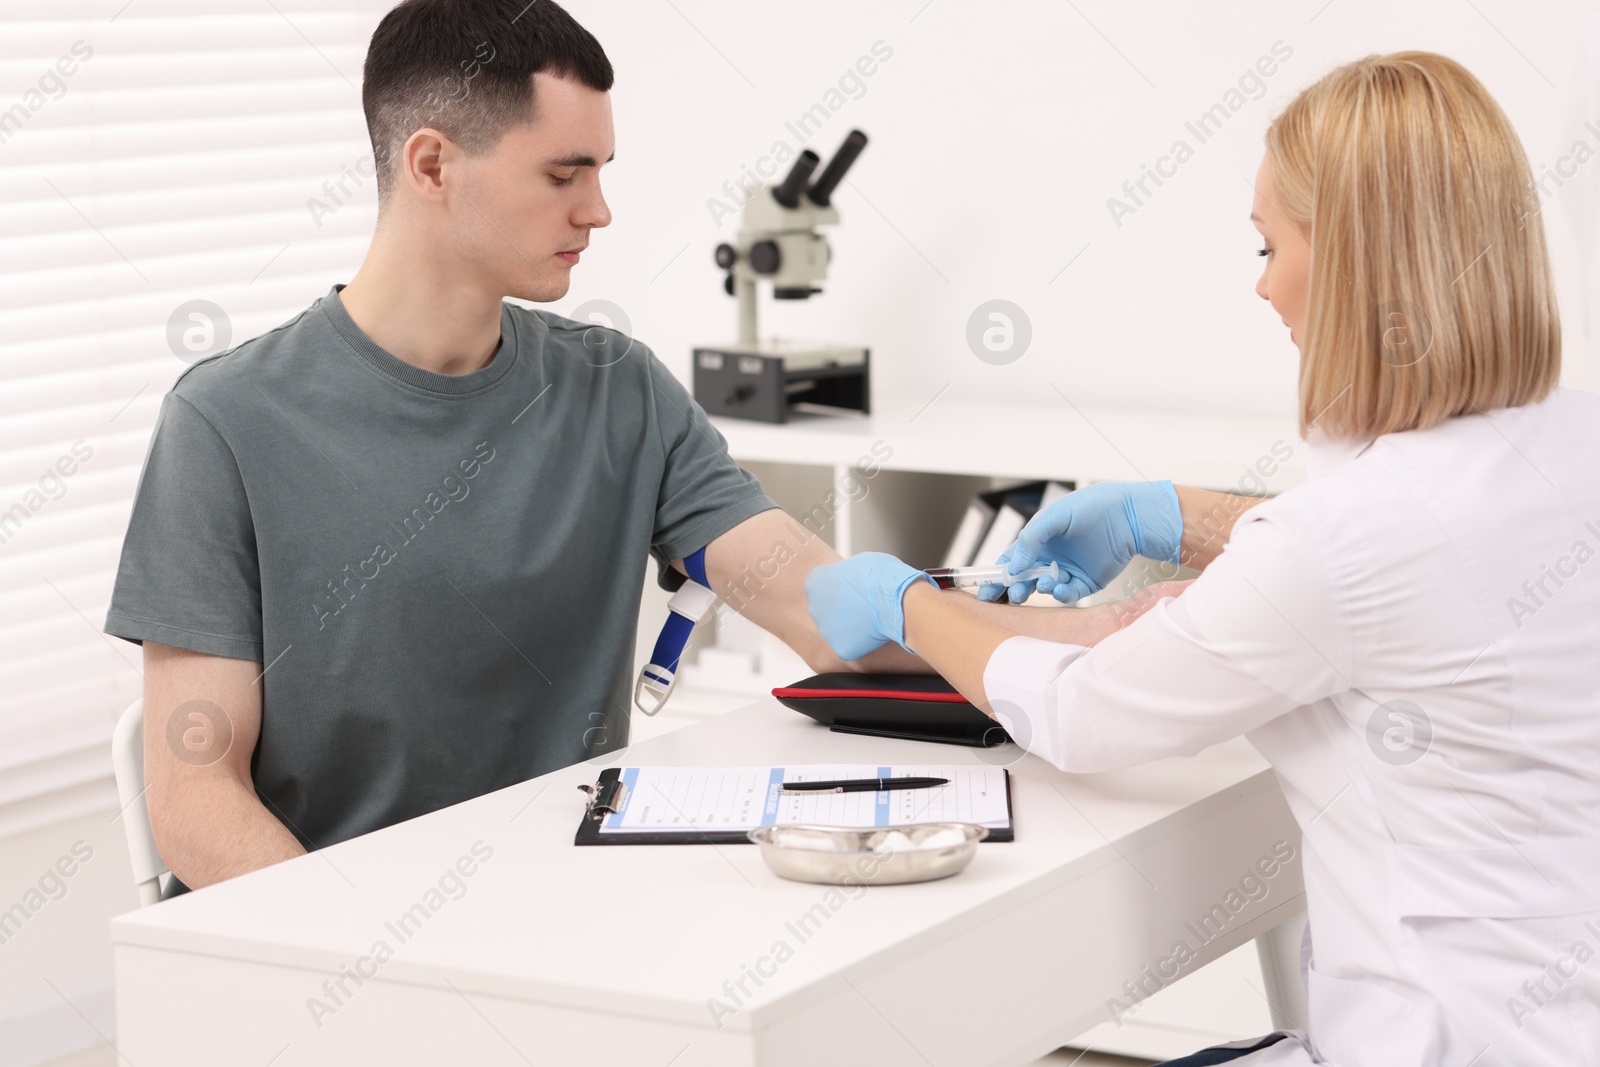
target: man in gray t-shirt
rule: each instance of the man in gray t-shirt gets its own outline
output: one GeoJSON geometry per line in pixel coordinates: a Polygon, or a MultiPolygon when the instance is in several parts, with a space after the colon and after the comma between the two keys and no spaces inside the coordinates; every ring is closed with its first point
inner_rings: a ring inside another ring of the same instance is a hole
{"type": "Polygon", "coordinates": [[[251,769],[257,793],[307,848],[342,840],[627,744],[636,622],[649,547],[662,562],[681,559],[774,504],[727,456],[723,440],[677,381],[645,346],[554,315],[503,305],[500,350],[486,367],[453,377],[420,370],[378,347],[356,326],[333,291],[286,325],[187,371],[166,398],[135,502],[106,632],[270,666],[260,682],[264,713],[251,769]]]}
{"type": "MultiPolygon", "coordinates": [[[[564,297],[580,253],[611,219],[598,172],[613,157],[612,70],[599,43],[556,4],[473,0],[406,0],[382,19],[369,46],[361,91],[373,147],[380,217],[358,274],[282,327],[187,370],[165,400],[138,489],[105,630],[144,645],[145,796],[158,849],[177,879],[169,892],[220,881],[487,792],[626,744],[634,635],[649,552],[670,586],[701,549],[707,583],[719,594],[737,591],[740,613],[788,642],[817,670],[913,670],[920,661],[891,645],[847,666],[832,655],[805,610],[804,576],[838,555],[776,507],[727,456],[723,439],[647,348],[616,332],[504,303],[506,295],[543,303],[564,297]]],[[[1085,640],[1069,621],[1093,614],[1001,608],[954,594],[971,609],[1061,640],[1085,640]]]]}
{"type": "Polygon", "coordinates": [[[365,65],[362,99],[373,143],[380,220],[358,274],[282,327],[188,369],[165,400],[136,497],[105,630],[144,644],[147,799],[157,845],[177,878],[169,892],[205,885],[467,799],[626,744],[640,592],[652,551],[670,587],[702,548],[707,582],[721,589],[786,541],[786,565],[743,610],[822,668],[836,664],[804,612],[803,575],[834,553],[789,520],[728,457],[720,434],[647,348],[616,332],[504,303],[505,295],[540,302],[564,297],[579,254],[610,218],[598,174],[614,153],[610,64],[598,42],[557,5],[475,0],[405,0],[375,30],[365,65]]]}

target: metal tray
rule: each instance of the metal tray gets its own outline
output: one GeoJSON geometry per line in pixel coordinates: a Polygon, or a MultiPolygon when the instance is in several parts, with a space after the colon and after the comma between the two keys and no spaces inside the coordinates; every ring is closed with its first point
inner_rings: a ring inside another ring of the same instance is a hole
{"type": "Polygon", "coordinates": [[[858,829],[796,824],[768,826],[749,831],[748,838],[759,846],[763,859],[774,873],[788,879],[822,884],[879,885],[928,881],[956,875],[970,863],[980,842],[990,834],[987,828],[976,824],[957,822],[932,822],[899,827],[858,829]]]}

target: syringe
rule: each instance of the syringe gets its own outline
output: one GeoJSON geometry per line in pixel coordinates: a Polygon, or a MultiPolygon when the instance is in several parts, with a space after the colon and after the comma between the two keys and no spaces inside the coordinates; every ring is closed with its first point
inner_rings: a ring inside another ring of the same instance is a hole
{"type": "Polygon", "coordinates": [[[975,589],[988,584],[1010,585],[1018,582],[1048,579],[1052,584],[1064,581],[1058,563],[1051,563],[1028,568],[1015,575],[1009,574],[1009,564],[955,568],[932,568],[925,571],[941,589],[975,589]]]}

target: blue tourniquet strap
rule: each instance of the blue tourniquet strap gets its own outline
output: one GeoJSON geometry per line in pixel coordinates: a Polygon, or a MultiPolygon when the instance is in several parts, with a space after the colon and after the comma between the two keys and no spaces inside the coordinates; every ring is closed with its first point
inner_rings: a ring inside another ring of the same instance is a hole
{"type": "MultiPolygon", "coordinates": [[[[650,664],[666,668],[668,672],[675,673],[678,668],[679,662],[696,621],[680,614],[670,611],[652,652],[650,664]]],[[[654,680],[664,685],[670,683],[671,677],[661,677],[650,671],[654,680]]]]}
{"type": "Polygon", "coordinates": [[[684,564],[686,572],[691,579],[703,586],[710,588],[711,584],[706,576],[705,565],[705,548],[703,548],[684,558],[684,564]]]}

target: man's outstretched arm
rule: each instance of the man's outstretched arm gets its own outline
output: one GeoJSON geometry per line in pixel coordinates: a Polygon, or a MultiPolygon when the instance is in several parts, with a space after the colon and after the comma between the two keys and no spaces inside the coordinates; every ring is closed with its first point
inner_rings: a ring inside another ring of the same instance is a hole
{"type": "Polygon", "coordinates": [[[291,832],[265,808],[255,792],[250,767],[261,726],[260,663],[209,655],[146,641],[144,648],[144,760],[147,789],[145,797],[158,850],[173,873],[192,890],[303,854],[305,850],[291,832]]]}
{"type": "MultiPolygon", "coordinates": [[[[778,508],[751,517],[712,541],[705,554],[706,570],[714,593],[734,610],[787,643],[818,673],[851,671],[869,673],[932,673],[925,661],[890,643],[852,663],[839,659],[819,633],[806,608],[805,578],[813,568],[839,561],[839,555],[825,541],[778,508]]],[[[1029,608],[981,602],[967,594],[953,591],[943,594],[951,602],[1020,634],[1066,643],[1092,645],[1127,622],[1109,608],[1074,609],[1055,607],[1029,608]]],[[[682,572],[681,560],[673,563],[682,572]]]]}
{"type": "Polygon", "coordinates": [[[1203,571],[1224,549],[1239,518],[1249,509],[1263,502],[1268,498],[1223,493],[1179,486],[1175,487],[1183,524],[1179,560],[1182,565],[1203,571]]]}

